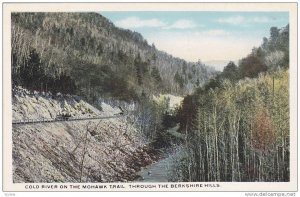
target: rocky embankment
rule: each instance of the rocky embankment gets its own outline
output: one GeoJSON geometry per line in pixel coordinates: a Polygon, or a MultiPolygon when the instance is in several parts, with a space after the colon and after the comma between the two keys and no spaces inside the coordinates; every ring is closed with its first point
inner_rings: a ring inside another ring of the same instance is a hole
{"type": "Polygon", "coordinates": [[[50,119],[55,119],[59,115],[64,114],[68,114],[74,117],[79,117],[84,118],[98,116],[110,116],[121,112],[119,108],[114,108],[107,104],[102,102],[101,105],[102,110],[99,110],[83,100],[83,99],[77,96],[67,95],[60,94],[42,93],[35,91],[29,91],[20,87],[15,87],[13,90],[12,104],[13,116],[13,120],[36,119],[43,119],[41,118],[50,119]]]}
{"type": "MultiPolygon", "coordinates": [[[[18,125],[13,125],[13,131],[12,135],[13,141],[13,179],[15,183],[30,182],[113,182],[120,181],[124,182],[133,180],[137,178],[136,172],[142,167],[150,164],[154,161],[158,159],[157,152],[146,147],[139,139],[138,131],[132,124],[127,121],[127,116],[102,120],[87,120],[75,122],[65,122],[45,123],[18,125]]],[[[22,93],[16,94],[13,99],[13,118],[55,117],[55,115],[63,111],[67,111],[76,115],[82,114],[87,116],[91,116],[97,114],[111,114],[116,113],[119,111],[113,108],[108,105],[102,104],[102,111],[96,109],[82,100],[77,100],[71,96],[67,98],[63,97],[59,100],[54,97],[48,98],[42,95],[29,95],[23,88],[22,93]]]]}

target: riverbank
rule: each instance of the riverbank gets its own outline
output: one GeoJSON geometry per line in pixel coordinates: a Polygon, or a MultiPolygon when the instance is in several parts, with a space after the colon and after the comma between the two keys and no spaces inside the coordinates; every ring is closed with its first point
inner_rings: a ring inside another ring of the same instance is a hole
{"type": "MultiPolygon", "coordinates": [[[[167,149],[162,149],[164,150],[159,160],[151,164],[141,168],[141,170],[137,173],[138,177],[135,181],[136,182],[168,182],[172,179],[173,175],[172,174],[174,170],[175,163],[179,161],[182,156],[182,150],[181,146],[177,145],[174,145],[167,149]]],[[[176,126],[167,130],[166,131],[166,135],[168,135],[172,138],[178,141],[177,142],[184,140],[185,135],[178,132],[177,131],[180,125],[176,125],[176,126]]]]}
{"type": "Polygon", "coordinates": [[[175,160],[176,162],[181,156],[181,151],[179,150],[175,150],[175,151],[168,153],[165,154],[161,159],[156,162],[145,167],[142,167],[138,174],[139,177],[134,181],[136,182],[169,182],[172,176],[173,168],[175,160]]]}

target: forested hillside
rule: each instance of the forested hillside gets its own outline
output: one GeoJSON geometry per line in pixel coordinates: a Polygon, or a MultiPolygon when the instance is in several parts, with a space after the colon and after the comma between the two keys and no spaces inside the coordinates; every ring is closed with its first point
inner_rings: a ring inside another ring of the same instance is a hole
{"type": "Polygon", "coordinates": [[[288,73],[289,63],[289,25],[281,29],[274,27],[270,28],[270,39],[264,38],[261,46],[255,49],[246,57],[241,59],[238,66],[231,62],[224,68],[223,72],[202,87],[197,89],[194,94],[185,97],[177,116],[182,132],[187,134],[185,145],[186,156],[178,166],[175,179],[185,181],[289,181],[290,176],[289,167],[289,138],[290,134],[289,123],[289,77],[288,73]]]}
{"type": "Polygon", "coordinates": [[[88,100],[93,102],[100,97],[112,97],[121,100],[138,100],[141,95],[161,93],[183,94],[191,93],[194,88],[203,84],[214,75],[215,70],[200,63],[190,63],[157,50],[154,45],[150,45],[139,33],[115,27],[111,22],[99,14],[95,13],[12,13],[12,77],[14,85],[20,85],[32,90],[50,91],[82,95],[88,100]]]}

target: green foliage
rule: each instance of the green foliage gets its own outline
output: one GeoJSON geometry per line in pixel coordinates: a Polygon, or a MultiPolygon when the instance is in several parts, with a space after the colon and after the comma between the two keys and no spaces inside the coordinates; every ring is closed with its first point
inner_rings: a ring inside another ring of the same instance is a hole
{"type": "MultiPolygon", "coordinates": [[[[54,93],[58,92],[65,93],[76,93],[76,88],[74,80],[71,79],[70,76],[64,73],[60,73],[55,76],[48,76],[44,66],[43,65],[39,56],[35,49],[30,50],[28,59],[26,59],[25,65],[20,68],[19,72],[19,76],[12,79],[15,84],[22,84],[29,89],[33,90],[44,91],[50,91],[54,93]]],[[[18,61],[14,58],[15,62],[18,61]]]]}
{"type": "Polygon", "coordinates": [[[191,126],[197,114],[197,108],[194,107],[198,105],[198,104],[196,95],[187,95],[182,102],[182,104],[177,113],[177,120],[180,124],[181,131],[182,130],[186,130],[187,128],[187,127],[191,126]]]}
{"type": "Polygon", "coordinates": [[[226,65],[228,66],[224,67],[223,72],[221,74],[221,78],[229,79],[231,81],[235,81],[239,79],[239,73],[238,68],[235,64],[235,63],[231,61],[226,65]]]}
{"type": "Polygon", "coordinates": [[[175,127],[178,121],[176,117],[176,116],[173,115],[167,112],[166,112],[163,117],[162,124],[164,129],[166,129],[170,128],[175,127]]]}
{"type": "Polygon", "coordinates": [[[182,76],[180,75],[178,71],[177,71],[174,77],[174,81],[179,84],[180,88],[183,88],[184,84],[184,80],[182,76]]]}
{"type": "Polygon", "coordinates": [[[163,80],[161,78],[159,72],[159,71],[156,67],[152,67],[151,73],[151,77],[152,77],[157,81],[159,82],[163,80]]]}
{"type": "Polygon", "coordinates": [[[251,54],[247,57],[242,59],[239,64],[239,72],[241,76],[246,77],[253,78],[257,77],[260,72],[264,72],[267,71],[267,67],[264,63],[258,56],[251,54]]]}
{"type": "MultiPolygon", "coordinates": [[[[139,56],[135,59],[134,64],[136,70],[136,74],[137,80],[139,85],[142,85],[144,83],[145,79],[145,78],[149,78],[149,63],[141,60],[140,55],[137,55],[139,56]]],[[[159,75],[159,73],[155,73],[158,75],[157,78],[159,75]]]]}
{"type": "Polygon", "coordinates": [[[220,83],[221,83],[219,79],[217,78],[215,79],[210,79],[209,82],[204,85],[204,90],[206,91],[217,88],[218,87],[220,87],[220,83]]]}

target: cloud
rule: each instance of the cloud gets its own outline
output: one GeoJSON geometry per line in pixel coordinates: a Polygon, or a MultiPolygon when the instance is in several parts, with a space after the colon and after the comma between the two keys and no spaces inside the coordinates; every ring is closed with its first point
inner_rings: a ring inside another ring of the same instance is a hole
{"type": "Polygon", "coordinates": [[[132,28],[149,27],[162,27],[167,25],[162,21],[158,19],[155,18],[151,19],[144,20],[137,17],[128,17],[130,18],[123,19],[115,22],[116,25],[123,28],[132,28]]]}
{"type": "Polygon", "coordinates": [[[242,16],[232,16],[234,17],[220,18],[216,20],[219,23],[225,23],[233,25],[238,25],[244,23],[269,23],[274,22],[274,18],[273,20],[267,17],[260,17],[246,18],[242,16]]]}
{"type": "Polygon", "coordinates": [[[245,20],[245,18],[241,16],[234,16],[236,17],[221,18],[217,19],[217,22],[221,23],[225,23],[229,24],[236,25],[243,23],[245,20]]]}
{"type": "Polygon", "coordinates": [[[274,19],[271,19],[267,17],[254,17],[251,21],[254,23],[267,23],[274,22],[274,19]]]}
{"type": "Polygon", "coordinates": [[[198,32],[195,32],[196,35],[203,36],[227,36],[231,35],[231,33],[227,31],[219,29],[214,29],[216,30],[210,30],[198,32]]]}
{"type": "Polygon", "coordinates": [[[182,19],[178,20],[171,24],[168,24],[156,18],[148,19],[141,19],[137,17],[129,17],[124,19],[116,21],[115,24],[120,27],[125,28],[132,28],[151,27],[160,27],[163,29],[191,29],[197,27],[197,25],[194,21],[190,20],[182,19]]]}
{"type": "Polygon", "coordinates": [[[198,25],[193,21],[191,20],[181,19],[174,22],[174,23],[168,26],[164,27],[164,29],[189,29],[194,28],[198,25]]]}

